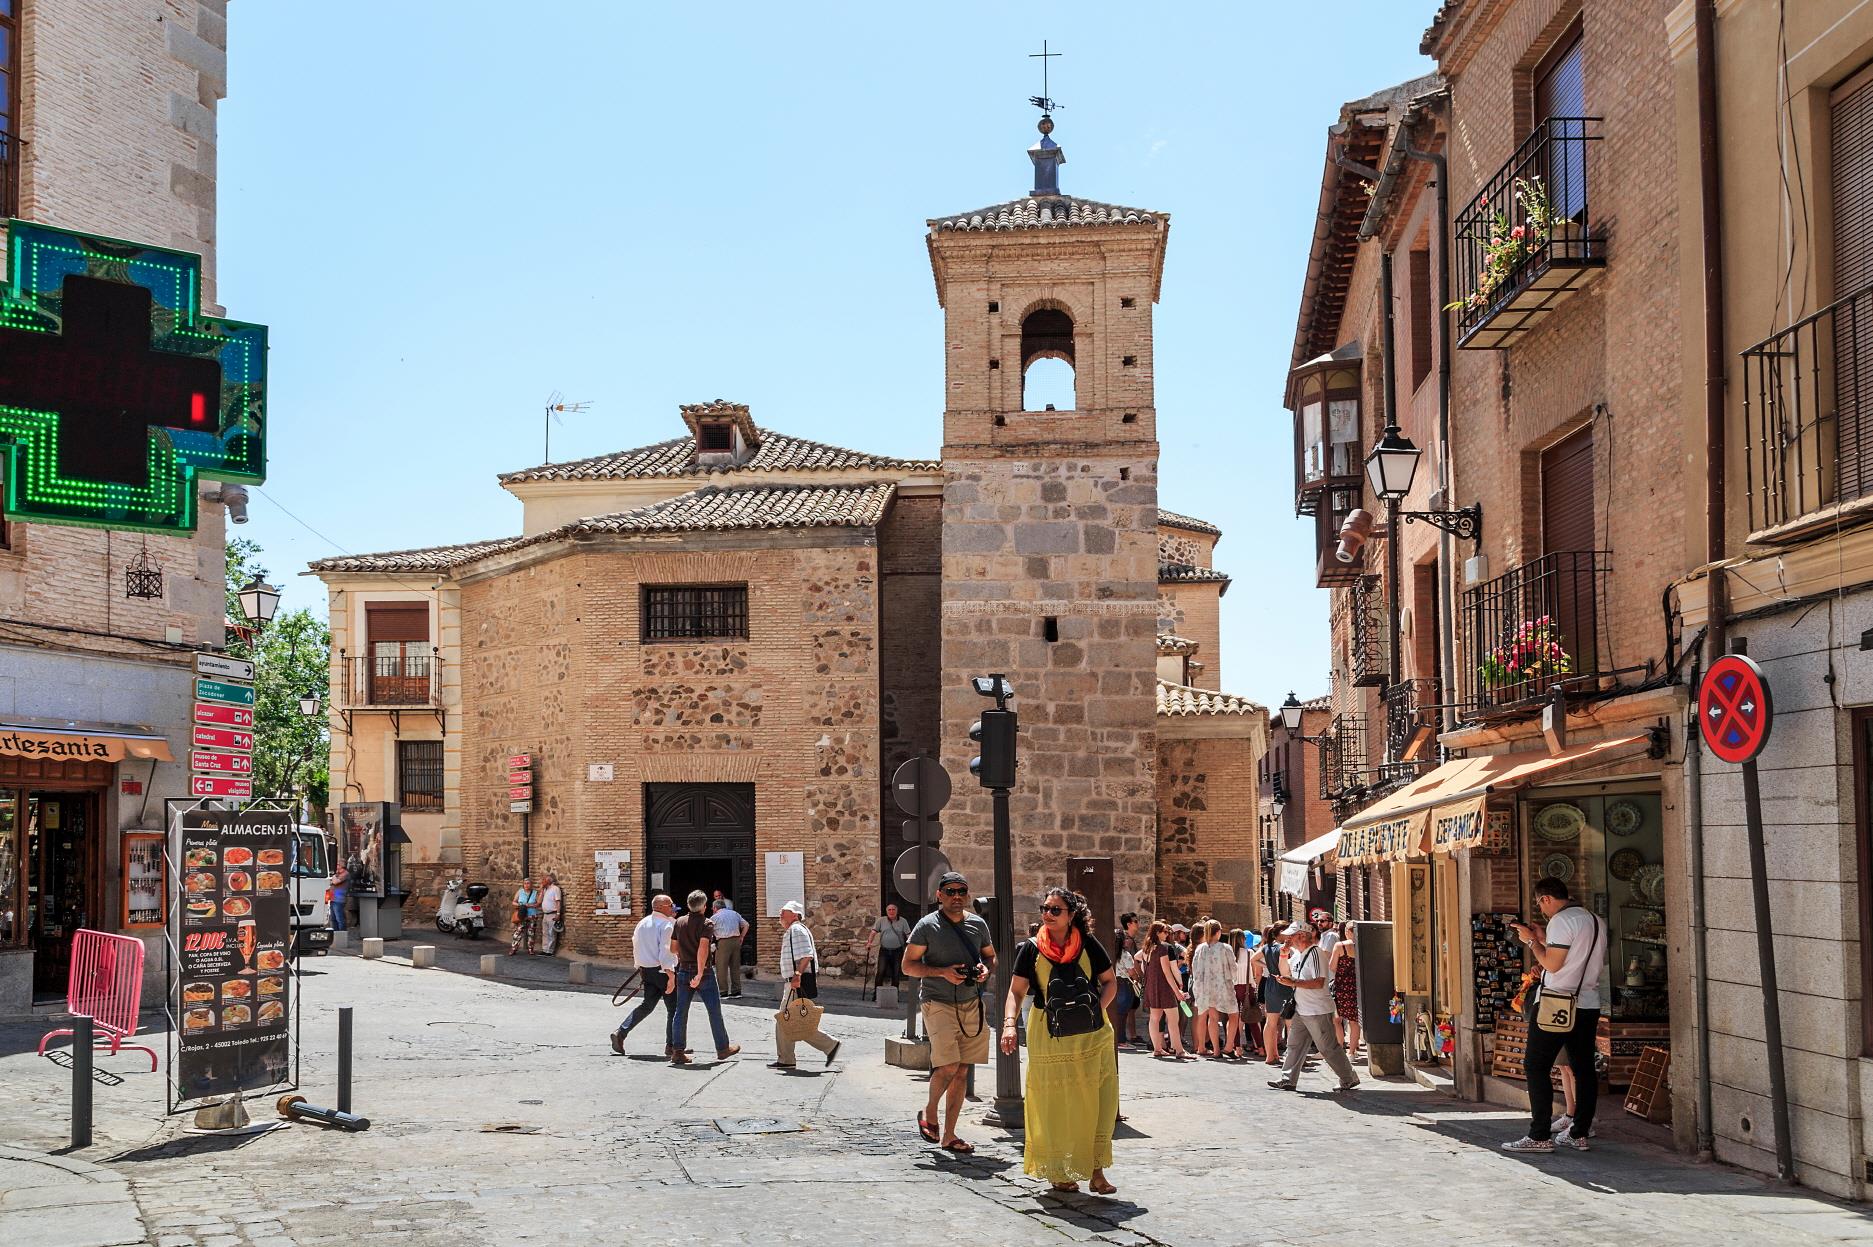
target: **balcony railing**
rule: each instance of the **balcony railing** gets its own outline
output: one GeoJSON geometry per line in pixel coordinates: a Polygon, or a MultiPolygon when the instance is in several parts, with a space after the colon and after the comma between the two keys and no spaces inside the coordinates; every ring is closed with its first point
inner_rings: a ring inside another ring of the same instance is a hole
{"type": "Polygon", "coordinates": [[[1383,686],[1388,678],[1387,664],[1381,648],[1381,624],[1382,608],[1379,576],[1365,575],[1352,582],[1348,605],[1351,627],[1350,664],[1353,683],[1356,687],[1383,686]]]}
{"type": "Polygon", "coordinates": [[[1742,352],[1744,371],[1745,483],[1752,531],[1774,529],[1836,506],[1873,496],[1873,285],[1849,295],[1742,352]]]}
{"type": "Polygon", "coordinates": [[[441,660],[439,656],[406,654],[391,656],[346,656],[341,659],[345,667],[347,705],[354,707],[431,707],[439,704],[441,660]]]}
{"type": "Polygon", "coordinates": [[[1604,609],[1608,556],[1597,551],[1549,553],[1465,592],[1464,700],[1466,716],[1475,717],[1517,708],[1548,697],[1555,686],[1576,690],[1593,685],[1605,674],[1601,661],[1606,655],[1604,609]]]}
{"type": "Polygon", "coordinates": [[[0,130],[0,218],[10,218],[17,215],[19,204],[19,182],[21,170],[21,149],[25,144],[15,135],[0,130]]]}
{"type": "Polygon", "coordinates": [[[1439,760],[1439,751],[1436,741],[1438,698],[1438,682],[1431,679],[1413,679],[1395,682],[1386,688],[1384,698],[1386,740],[1383,776],[1386,783],[1404,782],[1414,778],[1439,760]]]}
{"type": "Polygon", "coordinates": [[[1507,349],[1540,323],[1605,265],[1605,239],[1596,233],[1588,199],[1588,144],[1599,140],[1599,118],[1560,118],[1546,118],[1456,218],[1453,230],[1454,271],[1452,297],[1457,306],[1457,346],[1475,349],[1507,349]]]}

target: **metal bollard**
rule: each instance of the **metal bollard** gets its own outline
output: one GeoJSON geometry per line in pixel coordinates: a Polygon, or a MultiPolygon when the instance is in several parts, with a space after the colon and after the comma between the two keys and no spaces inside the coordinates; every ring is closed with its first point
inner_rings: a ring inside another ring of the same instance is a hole
{"type": "Polygon", "coordinates": [[[304,1097],[296,1095],[289,1095],[279,1098],[276,1107],[281,1116],[291,1120],[309,1120],[355,1132],[367,1130],[370,1125],[369,1119],[353,1115],[346,1112],[314,1106],[305,1102],[304,1097]]]}
{"type": "Polygon", "coordinates": [[[92,1081],[94,1030],[93,1017],[86,1015],[77,1015],[73,1018],[71,1147],[75,1149],[91,1146],[93,1139],[93,1085],[92,1081]]]}
{"type": "Polygon", "coordinates": [[[349,1005],[338,1009],[338,1063],[337,1112],[349,1115],[351,1107],[353,1010],[349,1005]]]}

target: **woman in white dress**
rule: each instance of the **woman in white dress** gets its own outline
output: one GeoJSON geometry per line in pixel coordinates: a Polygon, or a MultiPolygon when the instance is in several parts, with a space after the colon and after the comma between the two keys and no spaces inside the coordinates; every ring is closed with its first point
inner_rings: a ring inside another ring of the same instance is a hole
{"type": "Polygon", "coordinates": [[[1198,1012],[1196,1045],[1198,1053],[1221,1059],[1237,1059],[1234,1054],[1240,1043],[1240,1016],[1234,990],[1235,959],[1232,951],[1222,937],[1222,923],[1213,919],[1198,924],[1193,936],[1202,940],[1191,957],[1191,992],[1193,1008],[1198,1012]]]}

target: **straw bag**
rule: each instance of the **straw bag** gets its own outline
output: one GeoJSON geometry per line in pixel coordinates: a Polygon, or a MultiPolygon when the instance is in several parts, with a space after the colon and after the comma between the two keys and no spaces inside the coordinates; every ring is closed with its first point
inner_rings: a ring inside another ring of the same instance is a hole
{"type": "Polygon", "coordinates": [[[774,1015],[780,1035],[787,1040],[802,1041],[818,1032],[824,1010],[814,1002],[797,996],[790,989],[783,997],[782,1006],[774,1015]]]}

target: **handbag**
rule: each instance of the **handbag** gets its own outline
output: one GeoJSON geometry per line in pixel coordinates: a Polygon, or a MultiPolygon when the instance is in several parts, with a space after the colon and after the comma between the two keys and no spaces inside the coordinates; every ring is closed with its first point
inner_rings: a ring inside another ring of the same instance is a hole
{"type": "Polygon", "coordinates": [[[1573,991],[1566,993],[1552,990],[1545,984],[1539,985],[1534,996],[1532,1024],[1543,1032],[1565,1034],[1573,1030],[1576,1019],[1576,1001],[1588,973],[1594,972],[1603,924],[1597,915],[1590,914],[1594,924],[1594,935],[1573,991]]]}
{"type": "Polygon", "coordinates": [[[790,989],[784,994],[781,1006],[774,1015],[781,1038],[796,1042],[805,1040],[819,1031],[823,1009],[811,1000],[800,997],[790,989]]]}
{"type": "Polygon", "coordinates": [[[1042,1006],[1048,1033],[1052,1038],[1063,1038],[1096,1032],[1104,1026],[1105,1019],[1092,978],[1089,955],[1083,951],[1077,960],[1063,965],[1053,963],[1036,947],[1037,978],[1042,991],[1042,1006]]]}

